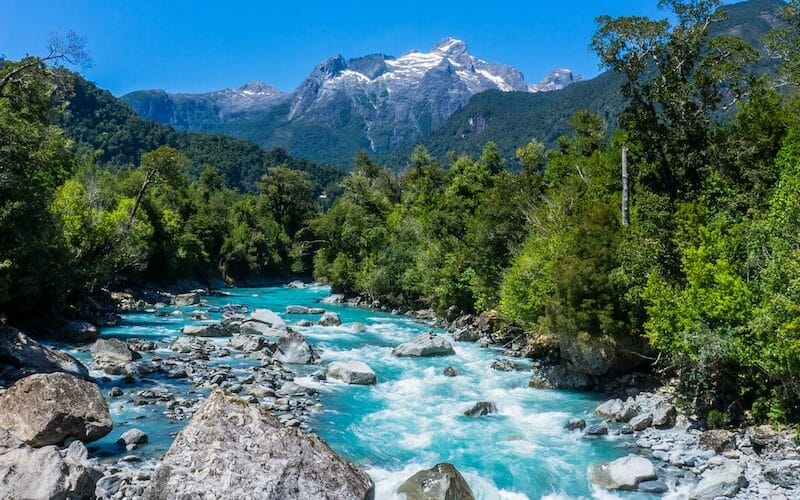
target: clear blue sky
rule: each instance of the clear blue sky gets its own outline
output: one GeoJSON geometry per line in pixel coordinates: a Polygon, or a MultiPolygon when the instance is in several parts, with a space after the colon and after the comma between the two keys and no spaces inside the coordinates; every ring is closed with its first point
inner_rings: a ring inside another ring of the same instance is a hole
{"type": "Polygon", "coordinates": [[[485,60],[508,63],[520,69],[530,83],[538,80],[554,67],[569,67],[586,76],[598,74],[597,59],[586,47],[595,28],[594,18],[599,14],[624,15],[633,14],[658,15],[657,0],[570,0],[510,2],[473,1],[447,2],[426,1],[358,2],[301,0],[247,2],[71,0],[0,0],[0,54],[13,59],[42,52],[49,32],[72,30],[85,37],[94,66],[84,72],[88,78],[118,95],[137,89],[162,88],[172,92],[199,92],[235,86],[247,81],[266,81],[283,90],[293,90],[316,64],[337,53],[347,58],[379,52],[398,56],[412,49],[426,50],[445,35],[465,40],[471,53],[485,60]]]}

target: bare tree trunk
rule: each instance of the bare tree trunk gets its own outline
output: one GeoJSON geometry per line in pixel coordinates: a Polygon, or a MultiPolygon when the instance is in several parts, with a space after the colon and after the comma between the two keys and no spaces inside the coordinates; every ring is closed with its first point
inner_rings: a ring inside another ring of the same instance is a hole
{"type": "Polygon", "coordinates": [[[622,208],[621,206],[622,214],[622,222],[623,226],[629,226],[629,195],[628,172],[628,157],[627,159],[628,150],[627,146],[623,144],[622,151],[622,208]]]}

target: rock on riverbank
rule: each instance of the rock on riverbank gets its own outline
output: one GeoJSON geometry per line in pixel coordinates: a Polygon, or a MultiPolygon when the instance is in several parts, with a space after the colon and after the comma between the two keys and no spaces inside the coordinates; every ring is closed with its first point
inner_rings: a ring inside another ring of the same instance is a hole
{"type": "Polygon", "coordinates": [[[258,498],[373,499],[375,486],[369,476],[341,458],[320,438],[287,428],[258,405],[220,390],[213,392],[173,443],[144,494],[144,499],[161,499],[203,497],[228,498],[258,498]]]}
{"type": "Polygon", "coordinates": [[[7,429],[14,437],[32,446],[43,446],[57,444],[71,437],[87,442],[101,438],[112,430],[112,422],[107,404],[96,384],[62,373],[31,375],[17,382],[8,390],[0,396],[0,427],[7,429]]]}

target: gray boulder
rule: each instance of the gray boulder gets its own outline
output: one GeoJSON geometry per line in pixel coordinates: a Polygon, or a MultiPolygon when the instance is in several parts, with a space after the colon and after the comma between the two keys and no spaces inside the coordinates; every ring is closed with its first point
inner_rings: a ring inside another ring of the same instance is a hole
{"type": "Polygon", "coordinates": [[[768,481],[772,483],[788,489],[797,488],[800,484],[800,460],[794,459],[785,459],[771,462],[766,465],[764,472],[764,476],[768,481]]]}
{"type": "Polygon", "coordinates": [[[180,432],[160,464],[143,495],[144,499],[235,498],[285,499],[291,498],[361,500],[374,498],[374,485],[368,474],[359,470],[336,454],[324,441],[312,434],[305,434],[296,429],[285,427],[265,409],[242,398],[217,390],[205,401],[186,427],[180,432]]]}
{"type": "Polygon", "coordinates": [[[88,343],[97,339],[100,335],[97,327],[93,324],[87,321],[79,320],[70,320],[72,321],[67,321],[61,329],[59,339],[65,341],[75,343],[88,343]]]}
{"type": "Polygon", "coordinates": [[[338,361],[330,364],[327,369],[326,376],[330,378],[338,379],[348,384],[359,385],[371,385],[376,383],[376,376],[372,369],[366,364],[360,361],[338,361]]]}
{"type": "Polygon", "coordinates": [[[641,431],[649,427],[652,423],[652,413],[645,413],[636,416],[629,420],[629,425],[633,431],[641,431]]]}
{"type": "Polygon", "coordinates": [[[334,312],[325,312],[321,317],[319,321],[319,325],[324,326],[340,326],[342,323],[340,318],[338,314],[334,312]]]}
{"type": "Polygon", "coordinates": [[[258,334],[275,336],[287,330],[287,326],[284,320],[276,313],[268,309],[256,309],[241,323],[240,328],[242,333],[258,334]]]}
{"type": "Polygon", "coordinates": [[[600,404],[596,409],[597,415],[618,422],[627,422],[636,415],[637,411],[635,404],[630,401],[628,402],[624,402],[619,399],[612,399],[600,404]]]}
{"type": "Polygon", "coordinates": [[[39,448],[33,448],[16,439],[0,427],[0,499],[49,499],[62,500],[95,497],[95,479],[96,473],[85,464],[85,456],[81,457],[69,452],[63,457],[56,446],[47,446],[39,448]]]}
{"type": "Polygon", "coordinates": [[[290,330],[285,333],[280,335],[276,349],[272,358],[284,363],[291,364],[306,364],[315,362],[319,359],[313,349],[304,337],[300,333],[290,330]]]}
{"type": "Polygon", "coordinates": [[[83,379],[89,379],[88,369],[76,359],[67,354],[46,348],[17,329],[5,326],[0,326],[0,357],[1,363],[0,378],[4,377],[12,381],[22,378],[33,373],[49,373],[64,372],[83,379]]]}
{"type": "Polygon", "coordinates": [[[99,339],[91,346],[90,351],[95,363],[127,363],[141,358],[140,354],[129,347],[127,343],[118,339],[110,338],[108,339],[99,339]]]}
{"type": "Polygon", "coordinates": [[[575,417],[577,418],[570,418],[565,426],[566,429],[571,430],[582,430],[586,427],[586,423],[584,419],[575,417]]]}
{"type": "Polygon", "coordinates": [[[298,289],[305,289],[307,285],[303,282],[299,280],[295,280],[285,285],[289,288],[298,289]]]}
{"type": "Polygon", "coordinates": [[[117,441],[118,444],[125,446],[127,450],[131,450],[140,444],[147,443],[149,438],[147,434],[139,429],[133,428],[124,432],[117,441]]]}
{"type": "Polygon", "coordinates": [[[181,330],[184,335],[199,337],[227,337],[231,336],[231,332],[217,324],[205,324],[203,325],[185,325],[181,330]]]}
{"type": "Polygon", "coordinates": [[[112,424],[107,404],[97,385],[64,373],[32,375],[18,381],[0,396],[0,426],[6,429],[16,438],[32,446],[37,447],[60,443],[70,436],[86,443],[100,438],[111,432],[112,424]]]}
{"type": "Polygon", "coordinates": [[[728,463],[719,467],[704,471],[699,482],[690,494],[690,498],[694,500],[699,500],[714,499],[720,497],[732,497],[738,493],[741,488],[747,486],[748,482],[745,477],[743,469],[736,463],[728,463]]]}
{"type": "Polygon", "coordinates": [[[451,366],[446,366],[443,371],[443,375],[447,377],[455,377],[459,374],[458,373],[457,369],[451,366]]]}
{"type": "Polygon", "coordinates": [[[197,305],[201,303],[201,295],[197,292],[189,292],[191,293],[180,294],[176,295],[173,302],[175,306],[181,307],[188,306],[197,305]]]}
{"type": "Polygon", "coordinates": [[[427,470],[419,471],[408,479],[398,488],[397,492],[403,494],[409,500],[473,500],[474,496],[467,482],[457,469],[450,463],[440,463],[427,470]]]}
{"type": "Polygon", "coordinates": [[[659,401],[654,407],[652,411],[652,426],[659,428],[670,428],[674,426],[677,414],[675,406],[667,401],[659,401]]]}
{"type": "Polygon", "coordinates": [[[464,412],[464,415],[470,417],[478,417],[485,416],[491,413],[496,413],[497,409],[494,403],[484,401],[475,403],[474,405],[464,412]]]}
{"type": "Polygon", "coordinates": [[[290,305],[285,308],[286,314],[298,314],[302,315],[305,314],[309,314],[309,308],[305,306],[299,305],[290,305]]]}
{"type": "Polygon", "coordinates": [[[594,484],[603,488],[615,490],[634,490],[641,482],[655,479],[655,468],[651,462],[645,458],[633,455],[630,455],[610,462],[594,466],[591,470],[591,477],[594,484]]]}
{"type": "Polygon", "coordinates": [[[591,425],[585,428],[584,434],[588,436],[598,436],[607,435],[609,431],[608,426],[606,422],[599,422],[601,423],[591,425]]]}
{"type": "Polygon", "coordinates": [[[393,349],[392,354],[401,357],[425,357],[434,356],[451,355],[455,353],[453,348],[449,341],[438,335],[431,332],[419,335],[411,340],[401,344],[393,349]]]}
{"type": "Polygon", "coordinates": [[[228,345],[234,349],[245,352],[254,352],[261,351],[269,347],[270,343],[262,336],[248,335],[236,335],[229,340],[228,345]]]}
{"type": "Polygon", "coordinates": [[[332,294],[322,299],[321,300],[320,302],[326,304],[336,304],[344,302],[345,298],[343,294],[332,294]]]}

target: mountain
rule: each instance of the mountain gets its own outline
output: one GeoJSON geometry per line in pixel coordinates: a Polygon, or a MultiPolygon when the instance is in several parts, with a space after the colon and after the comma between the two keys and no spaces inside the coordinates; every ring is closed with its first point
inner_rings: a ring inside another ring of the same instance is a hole
{"type": "MultiPolygon", "coordinates": [[[[90,155],[101,165],[113,169],[121,169],[137,165],[141,154],[163,145],[170,145],[186,155],[191,163],[188,175],[196,178],[205,166],[211,166],[219,172],[228,187],[245,192],[256,192],[259,179],[272,167],[282,165],[308,173],[317,191],[321,192],[342,178],[345,173],[338,168],[292,157],[280,147],[269,150],[243,140],[225,135],[176,131],[173,127],[140,117],[118,98],[75,73],[72,77],[73,84],[64,113],[58,115],[58,123],[73,142],[78,152],[90,155]]],[[[240,88],[243,96],[225,95],[219,100],[226,104],[225,111],[234,114],[245,98],[256,102],[274,98],[274,90],[261,84],[249,84],[240,88]]]]}
{"type": "Polygon", "coordinates": [[[449,117],[468,102],[471,97],[486,90],[540,92],[562,88],[581,79],[568,70],[556,70],[538,84],[527,84],[521,72],[508,65],[483,61],[469,53],[464,41],[445,37],[427,52],[413,51],[399,57],[377,54],[350,59],[337,55],[318,65],[293,92],[283,93],[267,84],[249,84],[238,88],[199,94],[169,94],[160,90],[135,91],[121,98],[141,116],[174,126],[178,129],[222,133],[252,141],[268,147],[283,146],[292,154],[320,161],[348,164],[357,151],[364,149],[380,154],[414,142],[442,126],[449,117]]]}
{"type": "Polygon", "coordinates": [[[582,76],[574,73],[568,69],[557,69],[554,70],[544,78],[535,84],[528,84],[528,91],[536,93],[537,92],[545,92],[559,90],[564,88],[574,83],[585,80],[582,76]]]}
{"type": "MultiPolygon", "coordinates": [[[[559,136],[568,132],[568,120],[579,109],[589,109],[605,119],[609,130],[616,128],[618,117],[625,104],[619,90],[624,81],[622,75],[605,72],[591,80],[579,81],[559,90],[544,93],[487,91],[476,95],[462,108],[449,117],[443,125],[418,141],[443,162],[452,154],[478,155],[486,142],[491,140],[497,143],[508,165],[513,168],[518,166],[514,150],[534,138],[552,148],[559,136]]],[[[750,0],[721,7],[727,13],[727,19],[711,27],[710,36],[733,35],[745,39],[756,47],[762,56],[753,69],[758,74],[774,74],[778,63],[769,57],[761,39],[771,29],[780,25],[782,21],[781,13],[785,3],[781,0],[750,0]]],[[[389,167],[404,168],[414,146],[405,146],[386,153],[382,159],[389,167]]],[[[551,79],[556,80],[562,76],[557,70],[551,79]]],[[[548,78],[540,82],[547,86],[548,78]]],[[[565,78],[572,74],[563,71],[565,78]]]]}

